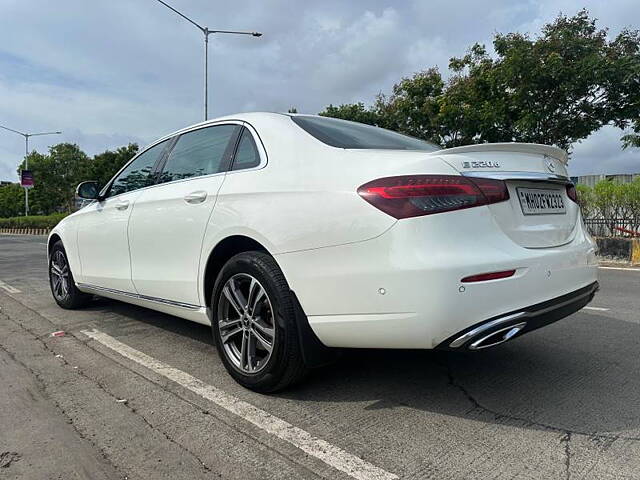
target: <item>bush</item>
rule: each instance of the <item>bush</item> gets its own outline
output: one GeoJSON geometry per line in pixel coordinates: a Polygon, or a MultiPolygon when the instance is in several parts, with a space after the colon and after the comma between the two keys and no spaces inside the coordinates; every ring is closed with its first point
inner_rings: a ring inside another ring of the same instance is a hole
{"type": "Polygon", "coordinates": [[[44,216],[28,216],[5,218],[0,218],[0,228],[26,228],[47,229],[51,229],[57,225],[62,219],[68,215],[67,213],[58,213],[44,216]]]}
{"type": "Polygon", "coordinates": [[[619,183],[607,180],[600,181],[592,188],[584,186],[578,186],[578,197],[584,218],[597,219],[604,219],[612,233],[616,226],[621,226],[619,221],[624,219],[624,227],[634,231],[640,230],[640,178],[636,178],[630,183],[619,183]]]}

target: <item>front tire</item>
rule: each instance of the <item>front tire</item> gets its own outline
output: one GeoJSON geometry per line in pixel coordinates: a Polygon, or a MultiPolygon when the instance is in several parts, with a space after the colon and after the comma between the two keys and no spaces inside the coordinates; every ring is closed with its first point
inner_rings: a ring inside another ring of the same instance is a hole
{"type": "Polygon", "coordinates": [[[62,241],[58,240],[53,246],[49,258],[49,281],[53,298],[59,306],[65,309],[77,309],[87,304],[92,296],[78,290],[76,286],[62,241]]]}
{"type": "Polygon", "coordinates": [[[257,251],[241,253],[231,258],[223,267],[215,283],[211,301],[213,336],[219,353],[225,367],[231,376],[244,387],[261,393],[273,392],[286,388],[303,378],[307,372],[301,350],[292,294],[282,272],[273,258],[265,253],[257,251]]]}

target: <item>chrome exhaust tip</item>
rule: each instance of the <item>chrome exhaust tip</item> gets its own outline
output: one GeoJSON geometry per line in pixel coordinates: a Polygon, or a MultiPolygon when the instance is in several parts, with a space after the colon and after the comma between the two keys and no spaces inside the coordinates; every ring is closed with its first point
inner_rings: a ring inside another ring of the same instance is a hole
{"type": "Polygon", "coordinates": [[[474,351],[496,346],[528,332],[532,331],[550,324],[568,316],[578,311],[590,302],[598,288],[598,282],[593,283],[570,293],[527,307],[515,312],[496,317],[471,326],[447,338],[434,348],[441,350],[461,350],[474,351]]]}
{"type": "MultiPolygon", "coordinates": [[[[473,344],[478,343],[479,346],[482,342],[474,339],[476,339],[484,333],[502,325],[520,320],[527,315],[526,312],[518,312],[513,314],[507,315],[481,325],[473,329],[458,337],[449,344],[449,348],[458,348],[473,340],[473,344]]],[[[523,325],[518,330],[512,333],[505,341],[511,338],[521,330],[526,324],[526,322],[522,322],[515,325],[513,324],[505,326],[499,330],[494,330],[481,338],[482,341],[486,340],[493,336],[496,333],[515,328],[516,325],[523,325]]],[[[474,347],[473,350],[486,347],[474,347]]],[[[503,343],[502,341],[498,343],[503,343]]]]}
{"type": "Polygon", "coordinates": [[[526,322],[522,322],[514,325],[512,325],[490,333],[472,342],[469,346],[469,350],[478,350],[499,345],[511,339],[515,336],[526,326],[526,322]]]}

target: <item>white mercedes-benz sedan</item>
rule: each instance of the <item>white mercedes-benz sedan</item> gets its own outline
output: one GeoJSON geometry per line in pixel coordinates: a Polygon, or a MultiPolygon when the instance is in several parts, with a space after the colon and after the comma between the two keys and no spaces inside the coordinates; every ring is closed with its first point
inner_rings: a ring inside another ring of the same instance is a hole
{"type": "Polygon", "coordinates": [[[214,340],[225,368],[242,385],[262,393],[281,389],[301,378],[308,369],[329,362],[338,348],[374,348],[480,350],[502,343],[576,312],[589,302],[598,288],[595,245],[583,226],[575,189],[567,175],[565,151],[550,146],[515,143],[482,144],[443,149],[427,142],[371,126],[319,116],[266,113],[247,113],[211,120],[168,135],[143,149],[103,187],[89,181],[79,185],[76,196],[93,201],[55,226],[48,240],[49,276],[54,300],[63,308],[80,308],[94,295],[113,298],[212,326],[214,340]]]}

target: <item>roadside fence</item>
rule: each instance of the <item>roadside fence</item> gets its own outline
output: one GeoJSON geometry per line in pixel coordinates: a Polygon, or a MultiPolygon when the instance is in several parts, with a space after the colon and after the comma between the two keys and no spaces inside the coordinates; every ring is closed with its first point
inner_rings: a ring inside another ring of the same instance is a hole
{"type": "Polygon", "coordinates": [[[619,218],[588,218],[584,219],[585,226],[591,235],[598,237],[640,237],[640,223],[639,219],[619,218]]]}

